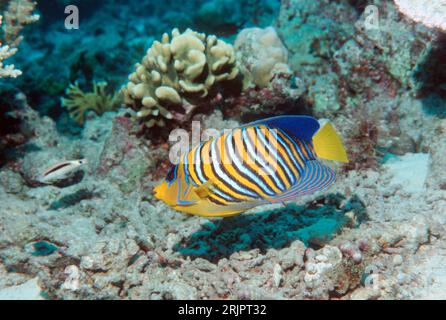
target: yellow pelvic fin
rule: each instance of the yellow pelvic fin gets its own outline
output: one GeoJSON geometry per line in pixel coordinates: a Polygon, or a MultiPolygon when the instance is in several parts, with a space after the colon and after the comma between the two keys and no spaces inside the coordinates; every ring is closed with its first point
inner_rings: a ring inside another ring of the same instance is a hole
{"type": "Polygon", "coordinates": [[[211,181],[207,181],[207,182],[200,186],[194,190],[196,194],[200,199],[204,199],[209,197],[209,195],[211,192],[210,188],[212,187],[212,183],[211,181]]]}
{"type": "Polygon", "coordinates": [[[341,139],[339,135],[335,130],[331,124],[327,122],[323,127],[319,129],[313,137],[313,143],[316,154],[319,158],[341,162],[347,163],[349,162],[348,157],[341,139]]]}

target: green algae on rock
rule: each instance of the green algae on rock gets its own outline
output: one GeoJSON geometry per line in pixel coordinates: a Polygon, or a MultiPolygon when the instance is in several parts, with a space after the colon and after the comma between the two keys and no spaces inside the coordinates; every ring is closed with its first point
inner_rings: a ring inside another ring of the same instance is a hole
{"type": "Polygon", "coordinates": [[[80,125],[83,125],[85,120],[85,115],[88,110],[92,110],[99,115],[103,114],[104,112],[116,110],[121,104],[121,97],[119,93],[111,94],[106,93],[108,84],[105,82],[97,82],[93,81],[93,92],[86,92],[81,89],[78,83],[72,84],[66,89],[66,97],[61,99],[63,107],[67,109],[72,119],[80,125]]]}

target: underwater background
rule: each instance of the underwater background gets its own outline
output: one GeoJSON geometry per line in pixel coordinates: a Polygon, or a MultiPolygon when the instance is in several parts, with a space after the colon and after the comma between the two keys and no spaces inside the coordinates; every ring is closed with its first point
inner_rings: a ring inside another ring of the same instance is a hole
{"type": "Polygon", "coordinates": [[[1,30],[0,43],[0,299],[445,299],[446,289],[446,1],[442,0],[186,0],[182,1],[120,0],[0,0],[1,30]],[[255,120],[277,115],[306,115],[330,120],[343,138],[351,162],[338,168],[337,180],[330,190],[302,197],[284,205],[261,206],[239,216],[221,219],[208,219],[179,213],[154,197],[152,188],[169,171],[169,133],[177,127],[192,131],[192,120],[199,121],[202,128],[230,129],[255,120]],[[71,170],[49,182],[42,178],[58,164],[85,158],[86,164],[69,163],[71,170]]]}

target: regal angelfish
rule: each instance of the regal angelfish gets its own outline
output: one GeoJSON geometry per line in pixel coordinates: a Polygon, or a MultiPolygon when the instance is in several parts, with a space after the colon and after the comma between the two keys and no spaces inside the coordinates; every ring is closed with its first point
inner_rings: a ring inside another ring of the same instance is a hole
{"type": "Polygon", "coordinates": [[[164,181],[155,188],[155,196],[179,211],[207,217],[225,217],[238,214],[259,205],[288,201],[303,195],[327,188],[335,181],[336,172],[318,159],[348,162],[347,154],[339,136],[329,122],[321,127],[316,119],[308,116],[279,116],[254,122],[233,130],[203,143],[181,156],[179,163],[171,168],[164,181]]]}

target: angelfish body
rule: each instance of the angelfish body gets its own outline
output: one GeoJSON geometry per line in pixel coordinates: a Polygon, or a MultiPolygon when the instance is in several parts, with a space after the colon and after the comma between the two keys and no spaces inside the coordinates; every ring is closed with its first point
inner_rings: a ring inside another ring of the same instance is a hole
{"type": "Polygon", "coordinates": [[[318,120],[308,116],[279,116],[258,121],[233,130],[197,146],[182,156],[180,162],[171,168],[165,180],[153,190],[156,197],[179,211],[206,217],[225,217],[239,214],[259,205],[288,201],[329,187],[335,180],[336,174],[331,168],[322,163],[319,159],[348,162],[346,152],[339,136],[329,122],[320,127],[318,120]]]}

